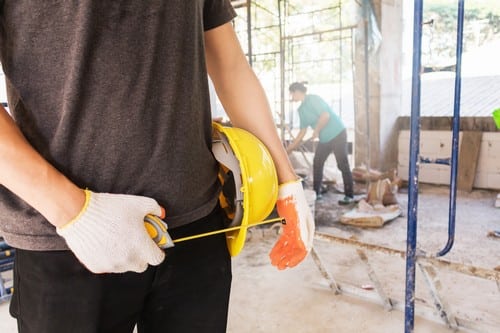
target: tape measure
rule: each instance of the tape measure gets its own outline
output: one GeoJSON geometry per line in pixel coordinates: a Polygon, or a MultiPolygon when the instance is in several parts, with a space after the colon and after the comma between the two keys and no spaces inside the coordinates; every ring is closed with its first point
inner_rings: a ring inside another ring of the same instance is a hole
{"type": "Polygon", "coordinates": [[[174,246],[174,243],[171,238],[168,232],[168,227],[166,223],[161,219],[157,216],[151,214],[147,214],[144,219],[144,223],[147,231],[150,236],[160,248],[164,249],[169,248],[174,246]]]}
{"type": "Polygon", "coordinates": [[[243,228],[247,228],[269,223],[278,222],[285,223],[284,219],[280,217],[266,220],[242,226],[237,226],[213,231],[194,235],[172,240],[168,232],[168,227],[166,223],[161,219],[157,216],[149,214],[144,217],[145,226],[147,231],[150,236],[160,248],[165,249],[173,247],[176,243],[204,237],[236,230],[243,228]]]}

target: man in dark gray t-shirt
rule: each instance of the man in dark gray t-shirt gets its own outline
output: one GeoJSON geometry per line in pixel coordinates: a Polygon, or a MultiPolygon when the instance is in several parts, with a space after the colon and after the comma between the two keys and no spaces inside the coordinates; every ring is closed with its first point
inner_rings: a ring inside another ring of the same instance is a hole
{"type": "Polygon", "coordinates": [[[0,8],[0,58],[6,78],[11,117],[0,105],[0,234],[16,251],[11,314],[17,319],[19,332],[131,332],[136,324],[140,332],[225,332],[231,278],[231,264],[224,234],[178,244],[164,253],[148,235],[142,219],[148,214],[165,217],[172,239],[223,229],[223,218],[217,203],[220,187],[217,177],[218,165],[211,151],[211,121],[207,74],[212,78],[216,90],[233,125],[250,131],[267,146],[274,161],[281,188],[278,203],[279,215],[288,221],[271,257],[272,263],[281,269],[296,266],[310,251],[314,226],[301,186],[278,137],[264,92],[243,55],[230,21],[236,16],[229,0],[73,1],[42,1],[4,0],[0,8]]]}

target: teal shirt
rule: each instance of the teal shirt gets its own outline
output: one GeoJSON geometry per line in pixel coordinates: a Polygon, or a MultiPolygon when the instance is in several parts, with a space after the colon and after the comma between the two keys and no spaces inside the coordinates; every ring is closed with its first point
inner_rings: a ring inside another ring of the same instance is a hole
{"type": "Polygon", "coordinates": [[[345,129],[345,126],[340,118],[335,114],[331,108],[320,96],[307,94],[298,109],[298,113],[300,118],[300,128],[303,129],[308,127],[315,128],[322,112],[328,112],[330,116],[329,121],[325,127],[320,131],[319,136],[320,142],[328,142],[334,138],[345,129]]]}

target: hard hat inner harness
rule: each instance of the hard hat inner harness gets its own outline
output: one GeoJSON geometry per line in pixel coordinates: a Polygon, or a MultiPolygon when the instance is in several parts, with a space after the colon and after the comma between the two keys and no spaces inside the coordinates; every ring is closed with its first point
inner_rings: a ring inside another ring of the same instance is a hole
{"type": "Polygon", "coordinates": [[[221,206],[225,212],[227,220],[227,227],[231,227],[241,225],[243,217],[243,193],[241,192],[242,184],[240,168],[238,160],[233,151],[225,135],[219,132],[219,137],[213,141],[212,150],[217,160],[221,163],[219,171],[219,179],[222,185],[222,194],[219,199],[221,206]]]}

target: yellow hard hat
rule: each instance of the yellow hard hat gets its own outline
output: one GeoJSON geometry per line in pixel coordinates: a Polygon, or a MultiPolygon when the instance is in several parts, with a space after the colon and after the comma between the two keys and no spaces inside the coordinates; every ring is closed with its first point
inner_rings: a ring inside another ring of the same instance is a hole
{"type": "MultiPolygon", "coordinates": [[[[262,221],[271,213],[274,208],[278,194],[278,182],[274,164],[269,152],[262,142],[250,133],[242,129],[226,126],[213,122],[213,140],[212,151],[216,159],[220,163],[219,178],[224,187],[219,196],[219,202],[229,221],[229,227],[247,225],[262,221]]],[[[246,237],[246,227],[226,233],[227,246],[231,256],[235,256],[239,254],[244,245],[246,237]]]]}

